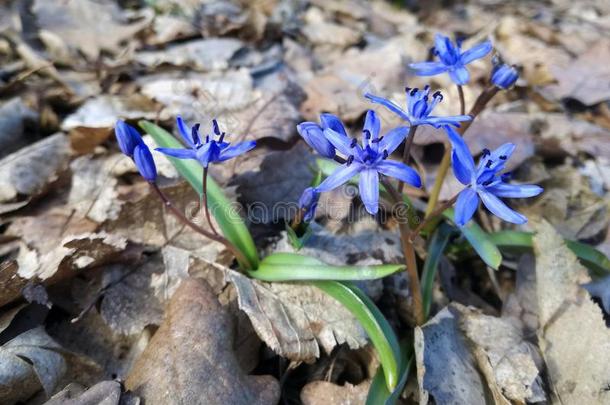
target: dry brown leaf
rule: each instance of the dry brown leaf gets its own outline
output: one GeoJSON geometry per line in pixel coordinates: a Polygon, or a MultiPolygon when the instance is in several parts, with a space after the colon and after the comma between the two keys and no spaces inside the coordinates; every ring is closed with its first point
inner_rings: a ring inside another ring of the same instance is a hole
{"type": "Polygon", "coordinates": [[[315,381],[305,385],[300,394],[300,398],[304,405],[325,405],[329,404],[338,405],[351,405],[364,404],[366,400],[371,383],[369,380],[355,386],[346,382],[343,386],[324,381],[315,381]]]}
{"type": "Polygon", "coordinates": [[[153,337],[145,351],[134,365],[125,386],[148,403],[178,404],[189,403],[218,403],[244,405],[276,403],[279,398],[279,386],[276,380],[269,376],[247,376],[241,371],[232,351],[233,332],[232,321],[207,284],[203,281],[195,279],[186,279],[179,287],[170,301],[164,321],[153,337]]]}
{"type": "Polygon", "coordinates": [[[606,404],[610,402],[610,392],[608,388],[610,381],[610,330],[606,327],[600,307],[592,301],[588,294],[580,285],[589,280],[586,269],[580,264],[570,249],[566,247],[564,240],[546,221],[536,225],[537,232],[534,238],[534,249],[536,256],[536,285],[540,324],[538,332],[539,344],[545,360],[554,398],[557,402],[568,403],[606,404]]]}

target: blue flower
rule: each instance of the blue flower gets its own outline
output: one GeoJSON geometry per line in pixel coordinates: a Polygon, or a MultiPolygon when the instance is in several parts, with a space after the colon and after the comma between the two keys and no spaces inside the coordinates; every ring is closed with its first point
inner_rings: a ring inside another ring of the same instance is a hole
{"type": "Polygon", "coordinates": [[[458,126],[461,121],[468,121],[473,118],[468,115],[463,115],[444,117],[439,117],[430,115],[438,103],[442,101],[443,97],[439,90],[432,95],[432,100],[429,99],[430,86],[426,85],[423,90],[408,87],[405,89],[407,96],[407,109],[405,110],[388,99],[376,96],[369,93],[365,94],[365,97],[374,103],[378,103],[383,105],[391,111],[398,115],[412,126],[421,125],[431,125],[437,128],[443,125],[451,125],[458,126]]]}
{"type": "Polygon", "coordinates": [[[405,138],[408,132],[408,127],[399,127],[389,131],[384,137],[379,137],[381,122],[374,111],[369,110],[366,115],[363,131],[363,137],[362,146],[358,144],[357,139],[348,137],[330,128],[324,129],[324,134],[330,143],[347,158],[346,163],[336,170],[313,190],[317,192],[329,191],[345,183],[353,177],[359,175],[359,189],[361,198],[367,211],[371,214],[376,214],[378,210],[379,188],[379,174],[396,178],[415,187],[421,187],[421,181],[417,172],[403,163],[386,159],[398,147],[405,138]]]}
{"type": "Polygon", "coordinates": [[[435,40],[434,54],[441,60],[436,62],[425,62],[409,64],[410,68],[414,70],[415,74],[422,76],[432,76],[446,72],[448,73],[453,82],[459,85],[465,85],[469,80],[470,76],[468,71],[465,66],[469,63],[486,55],[492,50],[492,45],[490,41],[483,42],[463,52],[461,50],[461,40],[455,44],[447,37],[436,33],[435,40]]]}
{"type": "Polygon", "coordinates": [[[155,163],[151,153],[148,147],[142,142],[135,147],[133,157],[135,164],[143,178],[150,182],[154,182],[157,177],[157,172],[155,163]]]}
{"type": "Polygon", "coordinates": [[[492,83],[496,86],[502,89],[507,89],[511,87],[517,80],[519,76],[517,69],[513,66],[505,64],[501,64],[494,67],[491,78],[492,83]]]}
{"type": "Polygon", "coordinates": [[[326,138],[324,134],[324,129],[331,129],[347,138],[347,134],[343,125],[339,118],[331,114],[326,113],[320,115],[321,126],[313,122],[304,122],[298,125],[297,126],[297,130],[309,146],[316,150],[321,155],[328,158],[333,159],[336,153],[335,147],[326,138]]]}
{"type": "Polygon", "coordinates": [[[304,190],[299,200],[299,208],[306,211],[303,216],[303,221],[308,222],[313,219],[318,203],[320,195],[314,188],[309,187],[304,190]]]}
{"type": "Polygon", "coordinates": [[[231,159],[252,149],[256,146],[256,141],[248,141],[239,143],[233,146],[229,143],[224,141],[225,133],[220,131],[217,121],[213,119],[213,134],[206,135],[202,142],[199,131],[200,124],[195,124],[190,130],[181,117],[177,117],[177,124],[180,134],[189,148],[184,149],[164,148],[157,148],[156,150],[169,156],[181,159],[193,159],[198,161],[202,166],[207,168],[210,163],[222,162],[231,159]]]}
{"type": "Polygon", "coordinates": [[[487,208],[494,214],[505,221],[517,224],[527,223],[527,218],[504,204],[499,197],[514,198],[526,198],[538,195],[544,190],[536,185],[517,185],[505,183],[507,176],[502,174],[506,163],[515,149],[515,145],[511,143],[506,143],[492,152],[485,149],[477,167],[465,142],[453,128],[447,126],[446,129],[452,144],[452,162],[454,174],[459,181],[468,187],[459,193],[455,208],[455,222],[460,226],[465,225],[472,217],[478,207],[480,199],[487,208]]]}
{"type": "Polygon", "coordinates": [[[142,141],[141,137],[137,130],[123,121],[122,120],[118,120],[115,126],[115,135],[119,146],[122,152],[126,155],[130,157],[134,156],[134,151],[137,145],[143,142],[142,141]]]}

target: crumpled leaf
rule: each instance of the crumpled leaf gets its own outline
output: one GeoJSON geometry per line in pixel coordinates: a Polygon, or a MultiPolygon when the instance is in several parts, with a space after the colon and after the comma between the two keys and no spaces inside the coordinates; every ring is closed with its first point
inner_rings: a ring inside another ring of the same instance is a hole
{"type": "Polygon", "coordinates": [[[0,162],[0,202],[4,203],[15,199],[21,195],[28,197],[35,197],[43,193],[48,185],[56,180],[61,172],[66,169],[70,152],[69,140],[65,135],[58,133],[33,144],[3,158],[0,162]]]}
{"type": "Polygon", "coordinates": [[[56,394],[48,401],[43,405],[117,405],[121,404],[125,405],[138,403],[133,401],[135,397],[129,398],[129,395],[122,395],[121,383],[114,381],[102,381],[87,389],[77,383],[72,383],[67,386],[61,391],[56,394]]]}
{"type": "Polygon", "coordinates": [[[439,405],[450,404],[485,404],[484,383],[477,368],[475,359],[470,351],[466,340],[459,329],[459,318],[462,306],[458,304],[451,304],[438,313],[422,327],[416,327],[414,339],[420,405],[427,405],[430,397],[434,398],[434,403],[439,405]]]}
{"type": "Polygon", "coordinates": [[[0,347],[0,403],[11,403],[27,399],[42,387],[49,397],[66,371],[67,365],[65,359],[57,350],[61,350],[61,346],[48,336],[43,327],[37,327],[22,334],[0,347]]]}
{"type": "Polygon", "coordinates": [[[610,392],[607,388],[610,383],[610,330],[606,327],[601,309],[590,298],[588,294],[580,285],[589,280],[586,269],[578,263],[576,256],[567,247],[563,239],[546,221],[536,225],[537,232],[533,240],[536,257],[536,288],[540,326],[538,330],[539,345],[546,363],[549,378],[552,384],[555,400],[567,403],[610,403],[610,392]]]}
{"type": "Polygon", "coordinates": [[[279,398],[279,386],[276,380],[269,376],[248,376],[243,374],[232,351],[233,331],[232,321],[208,285],[203,281],[191,278],[183,281],[170,301],[164,321],[153,337],[146,349],[134,365],[125,383],[127,387],[148,403],[178,404],[189,403],[221,403],[243,405],[276,403],[279,398]]]}
{"type": "Polygon", "coordinates": [[[69,47],[84,54],[91,61],[95,61],[103,50],[114,54],[119,51],[121,43],[131,38],[137,33],[149,25],[152,20],[152,13],[146,13],[141,20],[132,24],[124,24],[126,18],[124,14],[115,3],[107,2],[102,3],[89,0],[69,1],[58,3],[52,0],[36,0],[32,7],[32,11],[35,15],[39,27],[56,35],[69,47]]]}

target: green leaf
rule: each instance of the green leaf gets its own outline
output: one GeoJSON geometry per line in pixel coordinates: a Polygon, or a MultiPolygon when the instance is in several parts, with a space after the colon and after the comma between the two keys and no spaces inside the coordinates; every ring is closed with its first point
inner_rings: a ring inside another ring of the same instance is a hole
{"type": "Polygon", "coordinates": [[[339,266],[329,265],[311,257],[293,253],[275,253],[268,256],[261,261],[259,267],[256,271],[250,271],[249,275],[254,278],[266,281],[293,281],[316,280],[369,280],[382,278],[399,271],[403,270],[405,266],[397,264],[362,266],[351,266],[347,265],[339,266]]]}
{"type": "Polygon", "coordinates": [[[451,227],[444,222],[434,233],[431,238],[428,247],[426,259],[423,268],[421,280],[422,298],[426,318],[428,318],[430,311],[432,299],[432,291],[435,277],[440,259],[452,233],[451,227]]]}
{"type": "Polygon", "coordinates": [[[383,370],[381,366],[377,369],[369,390],[366,401],[366,405],[394,405],[398,399],[404,388],[408,379],[413,358],[413,342],[405,339],[400,342],[399,382],[393,391],[388,390],[384,377],[383,370]]]}
{"type": "MultiPolygon", "coordinates": [[[[464,226],[459,228],[462,233],[480,257],[487,265],[496,270],[498,269],[502,261],[502,256],[498,248],[491,240],[489,235],[477,224],[473,221],[470,221],[470,223],[464,226]]],[[[453,221],[454,215],[453,207],[444,211],[443,215],[450,220],[453,221]]]]}
{"type": "MultiPolygon", "coordinates": [[[[247,269],[258,269],[259,259],[254,242],[248,229],[239,214],[214,180],[208,177],[207,189],[209,206],[224,236],[230,241],[241,251],[249,263],[239,263],[247,269]]],[[[195,161],[167,157],[182,177],[186,179],[198,194],[202,194],[202,166],[195,161]]],[[[172,148],[183,148],[183,146],[177,139],[164,129],[148,121],[140,121],[139,124],[146,132],[152,136],[158,146],[172,148]]]]}
{"type": "MultiPolygon", "coordinates": [[[[610,260],[602,252],[587,244],[581,243],[576,241],[566,240],[567,246],[595,276],[600,277],[610,274],[610,260]]],[[[490,234],[490,240],[501,249],[509,251],[520,252],[532,249],[533,243],[533,233],[528,232],[510,231],[501,231],[490,234]]]]}
{"type": "Polygon", "coordinates": [[[377,351],[383,371],[387,388],[390,392],[398,385],[398,373],[397,360],[400,350],[397,339],[390,325],[372,301],[359,288],[348,282],[326,281],[315,281],[311,283],[325,292],[334,298],[346,307],[359,321],[367,333],[377,351]]]}

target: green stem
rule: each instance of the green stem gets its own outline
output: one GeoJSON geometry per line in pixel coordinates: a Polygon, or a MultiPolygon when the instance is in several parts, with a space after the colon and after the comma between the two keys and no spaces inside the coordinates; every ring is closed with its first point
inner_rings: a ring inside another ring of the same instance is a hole
{"type": "Polygon", "coordinates": [[[207,191],[208,168],[204,166],[203,170],[202,189],[202,204],[204,208],[206,217],[211,230],[214,234],[219,235],[212,222],[208,204],[207,191]]]}

